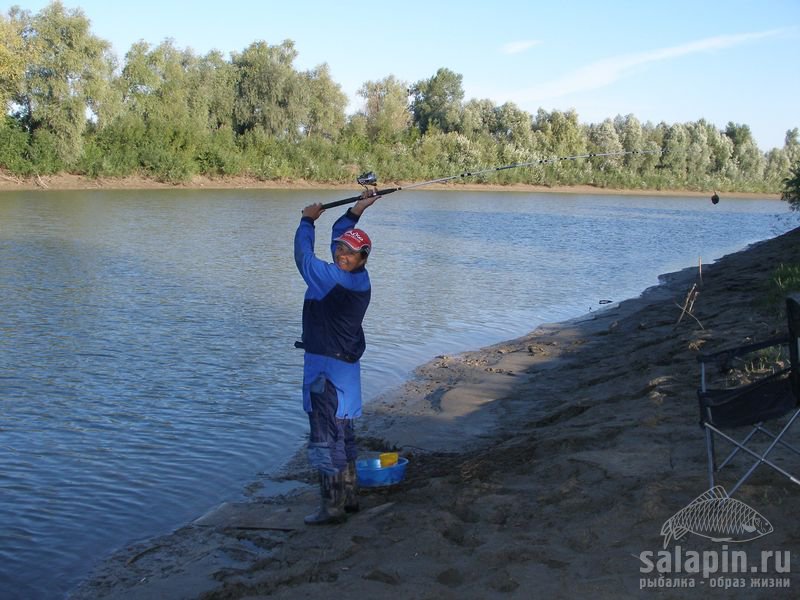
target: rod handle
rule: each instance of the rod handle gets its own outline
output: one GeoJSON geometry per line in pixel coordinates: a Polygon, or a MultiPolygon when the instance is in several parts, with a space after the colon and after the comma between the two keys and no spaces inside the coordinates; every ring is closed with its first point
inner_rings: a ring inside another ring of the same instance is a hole
{"type": "MultiPolygon", "coordinates": [[[[360,195],[355,196],[332,202],[323,204],[321,208],[326,209],[347,204],[356,202],[363,197],[360,195]]],[[[376,195],[381,196],[386,195],[399,190],[402,188],[387,188],[380,190],[376,190],[376,195]]]]}

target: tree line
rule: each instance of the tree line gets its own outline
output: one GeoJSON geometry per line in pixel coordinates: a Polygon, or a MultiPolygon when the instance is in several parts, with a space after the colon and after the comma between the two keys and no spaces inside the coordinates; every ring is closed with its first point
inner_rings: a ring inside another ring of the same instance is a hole
{"type": "Polygon", "coordinates": [[[259,40],[227,58],[216,50],[201,56],[168,40],[154,46],[141,42],[133,44],[120,65],[108,42],[94,35],[84,12],[53,2],[36,14],[14,7],[0,17],[0,104],[6,109],[0,124],[0,169],[22,176],[68,172],[92,177],[142,175],[169,182],[184,182],[199,174],[213,177],[248,176],[266,180],[306,180],[324,182],[352,182],[358,172],[374,169],[384,181],[416,181],[489,167],[591,153],[654,152],[549,163],[536,168],[507,170],[490,176],[489,182],[549,185],[588,185],[633,189],[688,189],[779,193],[800,159],[800,136],[797,127],[786,132],[784,147],[761,152],[746,124],[729,123],[723,131],[704,120],[682,123],[643,123],[631,114],[584,125],[575,110],[528,113],[510,102],[498,105],[487,99],[465,99],[461,75],[442,67],[429,78],[411,84],[392,77],[364,83],[358,92],[364,106],[354,114],[346,114],[348,100],[325,64],[304,72],[294,67],[297,51],[290,39],[274,46],[259,40]]]}

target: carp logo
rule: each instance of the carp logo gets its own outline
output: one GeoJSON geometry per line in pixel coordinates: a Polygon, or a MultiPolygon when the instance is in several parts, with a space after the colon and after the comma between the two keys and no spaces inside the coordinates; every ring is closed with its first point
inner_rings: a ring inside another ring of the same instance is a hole
{"type": "Polygon", "coordinates": [[[662,526],[661,533],[664,537],[663,548],[667,548],[672,540],[679,541],[687,532],[719,542],[733,543],[750,541],[774,532],[773,527],[766,518],[743,502],[729,497],[723,486],[716,486],[701,495],[666,521],[662,526]]]}

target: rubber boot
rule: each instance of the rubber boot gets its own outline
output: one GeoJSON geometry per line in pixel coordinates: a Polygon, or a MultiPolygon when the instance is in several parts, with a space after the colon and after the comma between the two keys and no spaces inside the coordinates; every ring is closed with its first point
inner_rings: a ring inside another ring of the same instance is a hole
{"type": "Polygon", "coordinates": [[[349,461],[344,472],[344,492],[345,496],[344,509],[346,513],[355,513],[360,510],[358,494],[358,482],[355,461],[349,461]]]}
{"type": "Polygon", "coordinates": [[[304,522],[309,525],[317,525],[341,523],[346,519],[346,515],[344,511],[344,477],[342,471],[334,475],[320,473],[320,507],[317,512],[304,518],[304,522]]]}

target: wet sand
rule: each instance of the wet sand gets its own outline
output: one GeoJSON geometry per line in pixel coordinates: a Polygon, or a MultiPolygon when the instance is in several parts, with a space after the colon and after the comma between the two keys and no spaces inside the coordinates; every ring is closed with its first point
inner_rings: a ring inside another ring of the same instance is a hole
{"type": "MultiPolygon", "coordinates": [[[[745,544],[728,544],[760,564],[760,551],[792,551],[795,573],[744,575],[716,572],[720,582],[748,584],[746,588],[720,589],[701,575],[668,574],[659,587],[658,572],[642,573],[641,552],[661,552],[663,523],[708,489],[704,440],[698,424],[696,353],[768,338],[785,331],[785,320],[761,301],[779,263],[800,263],[800,228],[709,264],[662,277],[663,283],[635,298],[566,323],[544,325],[524,337],[471,352],[437,358],[419,368],[410,382],[369,404],[358,428],[363,451],[396,449],[410,461],[402,485],[361,491],[362,510],[343,525],[313,528],[302,525],[302,517],[315,508],[317,492],[301,455],[274,481],[248,491],[247,501],[225,503],[171,534],[130,544],[103,562],[72,597],[117,599],[368,598],[614,598],[658,595],[662,597],[793,597],[797,592],[800,487],[764,467],[735,496],[768,518],[775,531],[745,544]],[[759,589],[749,583],[752,577],[769,577],[791,588],[759,589]],[[693,284],[700,290],[689,315],[681,310],[693,284]],[[682,580],[696,589],[673,589],[662,586],[682,580]]],[[[677,543],[684,551],[721,552],[721,544],[690,533],[677,543]]],[[[736,478],[723,472],[718,484],[732,485],[736,478]]],[[[782,463],[800,470],[800,457],[782,463]]]]}

